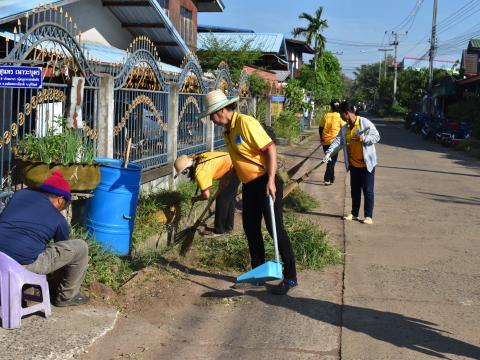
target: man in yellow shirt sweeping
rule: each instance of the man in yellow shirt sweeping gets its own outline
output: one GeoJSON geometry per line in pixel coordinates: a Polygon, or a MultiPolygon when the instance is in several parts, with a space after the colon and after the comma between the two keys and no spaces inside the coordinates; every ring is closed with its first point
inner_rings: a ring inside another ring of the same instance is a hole
{"type": "MultiPolygon", "coordinates": [[[[267,229],[272,236],[272,221],[269,210],[268,195],[272,197],[274,204],[275,221],[280,255],[284,264],[283,273],[284,278],[271,292],[278,295],[285,295],[289,290],[297,285],[297,278],[294,255],[291,244],[283,224],[283,184],[276,174],[276,147],[259,122],[253,117],[236,112],[236,107],[235,103],[239,100],[238,96],[229,100],[221,90],[214,90],[205,96],[206,111],[198,117],[202,118],[209,117],[216,125],[225,127],[224,138],[236,172],[242,184],[242,192],[243,210],[242,214],[243,226],[248,242],[252,269],[265,263],[265,251],[261,227],[262,218],[265,219],[267,229]]],[[[256,283],[252,286],[263,286],[263,283],[256,283]]]]}
{"type": "Polygon", "coordinates": [[[213,232],[207,236],[216,236],[232,230],[234,225],[235,198],[239,184],[239,181],[234,170],[231,158],[227,152],[206,152],[192,156],[182,155],[176,159],[174,165],[177,175],[182,174],[186,176],[191,180],[195,180],[201,193],[192,198],[192,204],[198,201],[207,200],[210,196],[210,189],[213,184],[213,180],[220,180],[220,191],[216,200],[215,211],[215,220],[213,232]]]}
{"type": "MultiPolygon", "coordinates": [[[[340,105],[338,100],[333,100],[330,104],[331,108],[329,112],[325,113],[322,118],[319,125],[319,130],[320,140],[325,153],[326,152],[337,136],[345,122],[342,119],[339,113],[339,105],[340,105]]],[[[338,156],[338,152],[332,156],[330,161],[327,163],[326,170],[324,176],[324,182],[326,186],[333,184],[335,179],[334,169],[338,156]]]]}

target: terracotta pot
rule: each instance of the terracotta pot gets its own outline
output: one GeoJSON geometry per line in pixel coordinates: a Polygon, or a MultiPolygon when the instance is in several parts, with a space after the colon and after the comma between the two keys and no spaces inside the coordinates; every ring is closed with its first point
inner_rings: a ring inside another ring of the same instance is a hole
{"type": "Polygon", "coordinates": [[[37,188],[51,175],[52,171],[57,170],[61,171],[62,174],[69,184],[72,192],[85,192],[95,189],[100,181],[100,165],[96,164],[92,165],[86,165],[74,164],[64,165],[52,163],[48,164],[41,162],[22,161],[22,173],[23,181],[28,187],[37,188]]]}

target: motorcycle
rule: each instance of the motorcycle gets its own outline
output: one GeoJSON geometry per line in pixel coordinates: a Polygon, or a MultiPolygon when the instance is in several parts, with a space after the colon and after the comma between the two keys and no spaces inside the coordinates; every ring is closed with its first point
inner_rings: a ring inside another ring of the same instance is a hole
{"type": "Polygon", "coordinates": [[[436,133],[439,131],[442,126],[443,120],[442,118],[436,117],[437,118],[432,118],[427,120],[422,128],[420,132],[423,139],[425,139],[434,138],[436,133]]]}

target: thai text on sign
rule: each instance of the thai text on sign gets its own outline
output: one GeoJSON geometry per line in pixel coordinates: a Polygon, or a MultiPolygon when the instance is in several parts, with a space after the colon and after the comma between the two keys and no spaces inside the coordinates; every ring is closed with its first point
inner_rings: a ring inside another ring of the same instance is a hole
{"type": "Polygon", "coordinates": [[[0,88],[42,88],[42,69],[39,67],[13,66],[0,66],[0,88]]]}

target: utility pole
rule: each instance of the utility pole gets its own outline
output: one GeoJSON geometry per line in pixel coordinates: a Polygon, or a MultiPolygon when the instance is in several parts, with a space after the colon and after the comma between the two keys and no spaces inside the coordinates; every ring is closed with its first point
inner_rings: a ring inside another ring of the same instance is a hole
{"type": "Polygon", "coordinates": [[[398,38],[398,33],[396,32],[392,32],[392,33],[394,40],[390,45],[394,46],[394,82],[393,97],[393,101],[394,105],[396,103],[397,83],[397,48],[399,43],[398,38]]]}
{"type": "MultiPolygon", "coordinates": [[[[387,67],[386,62],[387,52],[391,51],[394,49],[385,48],[381,48],[377,50],[379,51],[383,51],[384,53],[384,79],[386,79],[387,75],[387,67]]],[[[379,73],[381,71],[381,67],[380,65],[380,69],[379,73]]],[[[380,74],[379,76],[379,83],[380,81],[380,74]]]]}
{"type": "Polygon", "coordinates": [[[431,44],[429,54],[429,70],[428,93],[428,112],[430,116],[432,109],[432,98],[433,76],[433,63],[435,55],[436,45],[436,31],[437,9],[437,0],[434,0],[434,4],[432,24],[431,37],[431,44]]]}

